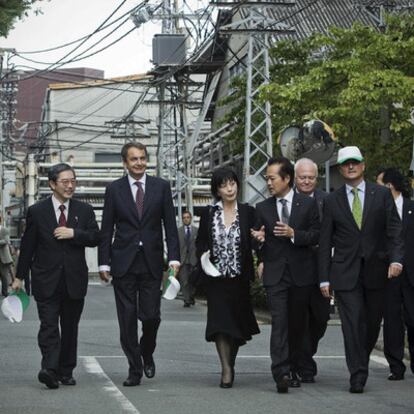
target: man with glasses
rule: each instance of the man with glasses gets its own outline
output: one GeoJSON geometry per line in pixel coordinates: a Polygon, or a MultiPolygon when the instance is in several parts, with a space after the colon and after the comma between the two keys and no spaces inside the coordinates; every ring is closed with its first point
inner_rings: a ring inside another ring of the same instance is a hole
{"type": "MultiPolygon", "coordinates": [[[[297,372],[293,372],[292,376],[298,374],[302,383],[314,383],[317,372],[317,366],[316,362],[313,358],[317,351],[319,342],[326,332],[330,309],[329,303],[329,299],[322,296],[318,284],[315,284],[310,294],[308,305],[308,313],[309,315],[307,327],[303,339],[302,352],[298,355],[292,355],[293,360],[295,360],[297,372]]],[[[320,220],[322,220],[323,206],[324,200],[328,194],[317,188],[318,168],[316,164],[311,160],[307,158],[301,158],[295,164],[295,188],[297,192],[301,193],[314,198],[318,206],[320,220]]],[[[315,246],[314,250],[315,256],[317,253],[317,249],[315,246]]],[[[316,273],[315,275],[315,283],[318,279],[316,273]]]]}
{"type": "Polygon", "coordinates": [[[369,357],[378,337],[383,311],[384,295],[387,278],[395,278],[402,272],[403,246],[401,234],[401,224],[390,189],[365,181],[364,176],[365,166],[364,159],[358,147],[350,146],[342,148],[338,151],[339,170],[345,181],[345,185],[329,195],[325,199],[318,254],[320,288],[323,295],[328,299],[333,288],[338,302],[344,340],[346,361],[350,374],[350,393],[363,393],[368,376],[369,357]]]}
{"type": "Polygon", "coordinates": [[[52,196],[29,207],[27,214],[25,231],[22,238],[16,276],[12,286],[17,291],[21,289],[22,283],[31,270],[32,284],[32,292],[36,301],[40,323],[38,342],[42,354],[41,369],[38,375],[39,381],[51,389],[59,388],[59,382],[64,385],[77,385],[72,373],[76,365],[78,328],[88,284],[88,269],[85,258],[85,247],[95,247],[98,243],[99,230],[92,206],[72,198],[76,188],[76,178],[74,169],[67,164],[61,163],[51,167],[48,173],[49,185],[53,192],[52,196]]]}

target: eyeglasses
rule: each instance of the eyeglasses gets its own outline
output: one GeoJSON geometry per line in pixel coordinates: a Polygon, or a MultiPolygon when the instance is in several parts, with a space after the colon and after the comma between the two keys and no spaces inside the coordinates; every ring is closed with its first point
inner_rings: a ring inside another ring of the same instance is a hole
{"type": "Polygon", "coordinates": [[[58,180],[55,182],[60,183],[64,186],[68,186],[69,184],[76,185],[76,179],[61,179],[63,180],[58,180]]]}
{"type": "Polygon", "coordinates": [[[310,181],[315,181],[317,177],[315,176],[297,176],[297,179],[301,181],[309,180],[310,181]]]}

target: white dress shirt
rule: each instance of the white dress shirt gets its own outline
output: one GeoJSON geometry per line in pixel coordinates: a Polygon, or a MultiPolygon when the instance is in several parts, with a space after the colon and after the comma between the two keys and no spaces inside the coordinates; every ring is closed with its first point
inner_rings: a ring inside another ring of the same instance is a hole
{"type": "Polygon", "coordinates": [[[401,220],[402,220],[403,216],[403,198],[401,194],[394,200],[395,202],[395,206],[396,204],[397,211],[401,220]]]}

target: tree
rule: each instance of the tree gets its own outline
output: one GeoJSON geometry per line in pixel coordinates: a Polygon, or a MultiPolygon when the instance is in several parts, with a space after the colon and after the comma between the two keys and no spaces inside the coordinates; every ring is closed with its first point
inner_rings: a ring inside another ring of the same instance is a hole
{"type": "MultiPolygon", "coordinates": [[[[388,16],[386,29],[383,33],[374,28],[355,23],[351,29],[333,27],[325,34],[315,34],[303,41],[289,40],[277,42],[271,52],[273,62],[270,85],[262,89],[262,98],[270,100],[272,107],[272,120],[275,137],[275,142],[280,131],[288,125],[301,124],[308,119],[319,118],[331,125],[340,142],[345,145],[357,145],[364,151],[369,169],[368,173],[375,171],[379,165],[388,164],[397,165],[407,172],[411,158],[412,140],[414,136],[414,126],[410,119],[414,105],[414,16],[388,16]]],[[[228,98],[226,103],[234,102],[228,116],[242,116],[244,109],[244,102],[241,98],[244,89],[239,79],[235,97],[228,98]]]]}
{"type": "MultiPolygon", "coordinates": [[[[16,20],[22,18],[27,15],[29,10],[33,5],[33,4],[43,0],[0,0],[0,37],[6,37],[13,26],[16,20]]],[[[34,9],[35,13],[40,13],[40,9],[34,9]]]]}

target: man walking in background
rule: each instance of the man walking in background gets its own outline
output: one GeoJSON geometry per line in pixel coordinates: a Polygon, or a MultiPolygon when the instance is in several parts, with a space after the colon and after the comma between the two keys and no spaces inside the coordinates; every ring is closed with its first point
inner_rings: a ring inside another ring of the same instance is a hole
{"type": "Polygon", "coordinates": [[[153,357],[156,345],[156,338],[160,320],[161,284],[163,272],[163,226],[165,231],[169,265],[177,275],[180,264],[179,245],[175,211],[169,183],[161,178],[146,175],[148,155],[145,145],[132,142],[124,145],[121,151],[122,160],[128,174],[110,184],[106,190],[102,221],[101,242],[98,251],[98,257],[100,276],[102,280],[109,281],[109,275],[112,275],[120,332],[121,345],[128,360],[129,370],[127,379],[123,382],[124,386],[139,386],[143,372],[149,379],[155,376],[155,363],[153,357]],[[138,343],[138,318],[142,323],[142,336],[138,343]]]}
{"type": "Polygon", "coordinates": [[[195,242],[198,229],[192,223],[192,216],[189,211],[185,211],[182,215],[183,226],[178,229],[178,234],[180,247],[181,263],[180,270],[178,276],[181,286],[181,291],[183,295],[184,303],[184,307],[189,307],[195,304],[194,297],[194,286],[191,285],[190,280],[190,275],[197,263],[196,249],[195,242]]]}
{"type": "Polygon", "coordinates": [[[2,219],[0,215],[0,274],[2,286],[1,293],[3,297],[7,297],[9,287],[12,281],[12,277],[13,259],[10,251],[10,247],[9,232],[7,228],[2,224],[1,225],[2,219]]]}
{"type": "MultiPolygon", "coordinates": [[[[313,357],[317,352],[319,342],[324,335],[326,331],[330,313],[329,298],[325,298],[321,293],[318,282],[312,288],[309,304],[309,315],[308,322],[303,337],[303,346],[301,354],[292,357],[298,361],[298,372],[301,382],[306,383],[314,383],[317,372],[317,365],[313,357]]],[[[301,158],[295,162],[295,185],[296,191],[314,198],[317,202],[320,221],[322,219],[324,200],[328,194],[317,188],[318,168],[316,164],[311,160],[307,158],[301,158]]],[[[313,254],[317,255],[317,249],[315,246],[313,254]]],[[[315,282],[319,281],[316,273],[315,275],[315,282]]]]}
{"type": "Polygon", "coordinates": [[[390,189],[394,199],[398,214],[402,222],[405,252],[403,261],[404,268],[399,278],[388,279],[385,300],[383,335],[384,339],[384,354],[390,366],[389,380],[394,381],[403,380],[406,369],[404,362],[405,330],[407,330],[408,346],[411,364],[411,370],[414,374],[414,253],[414,202],[409,199],[409,194],[406,189],[405,178],[400,171],[395,168],[388,168],[379,174],[377,181],[390,189]]]}

